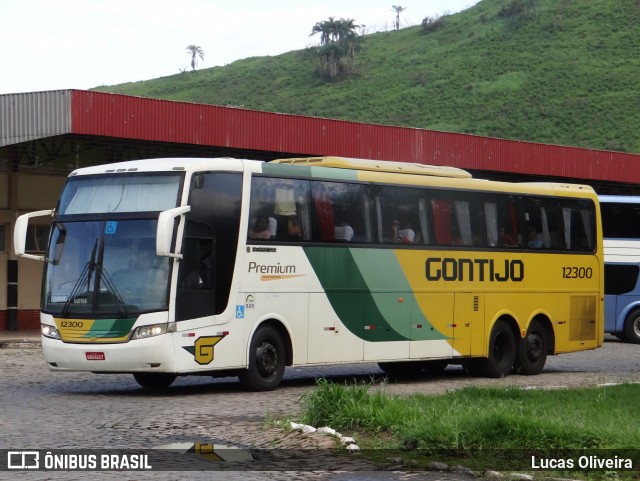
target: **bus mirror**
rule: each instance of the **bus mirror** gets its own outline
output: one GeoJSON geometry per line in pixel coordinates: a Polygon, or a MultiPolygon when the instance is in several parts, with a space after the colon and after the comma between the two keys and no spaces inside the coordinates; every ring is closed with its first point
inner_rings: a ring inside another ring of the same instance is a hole
{"type": "Polygon", "coordinates": [[[173,236],[175,218],[189,212],[191,208],[190,206],[184,206],[171,209],[161,212],[158,219],[156,241],[156,253],[158,256],[182,258],[182,254],[171,253],[171,247],[173,236]]]}
{"type": "Polygon", "coordinates": [[[16,219],[14,230],[14,249],[16,256],[37,260],[44,260],[45,256],[26,254],[26,245],[29,219],[33,217],[50,216],[53,214],[54,210],[42,210],[23,214],[16,219]]]}

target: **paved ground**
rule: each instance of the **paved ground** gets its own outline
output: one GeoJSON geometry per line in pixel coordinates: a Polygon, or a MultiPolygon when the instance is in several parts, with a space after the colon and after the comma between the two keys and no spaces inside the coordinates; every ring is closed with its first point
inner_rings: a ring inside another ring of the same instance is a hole
{"type": "MultiPolygon", "coordinates": [[[[169,393],[152,394],[142,391],[129,375],[96,375],[88,373],[52,373],[46,369],[39,350],[38,337],[33,338],[33,333],[0,334],[0,367],[0,449],[129,448],[146,448],[175,443],[222,443],[253,450],[267,448],[273,456],[264,460],[270,470],[233,472],[197,471],[186,473],[162,471],[153,473],[153,479],[240,479],[248,481],[255,479],[331,479],[343,481],[375,479],[399,479],[467,481],[467,477],[461,473],[443,472],[372,471],[375,467],[356,456],[338,457],[331,450],[335,445],[333,439],[325,436],[288,433],[274,427],[265,427],[265,419],[300,412],[300,397],[312,387],[317,376],[340,381],[353,378],[382,380],[382,374],[375,364],[350,365],[333,368],[288,369],[281,389],[271,393],[248,393],[241,390],[236,379],[179,378],[169,393]],[[342,472],[327,471],[327,466],[342,472]]],[[[537,376],[511,376],[504,379],[470,379],[460,368],[452,367],[435,377],[385,383],[376,387],[394,394],[437,393],[467,385],[513,385],[526,387],[589,386],[618,382],[640,382],[640,346],[608,340],[602,349],[551,357],[544,372],[537,376]]],[[[64,473],[20,473],[22,479],[91,479],[99,475],[103,479],[149,479],[147,473],[95,473],[64,473]]]]}

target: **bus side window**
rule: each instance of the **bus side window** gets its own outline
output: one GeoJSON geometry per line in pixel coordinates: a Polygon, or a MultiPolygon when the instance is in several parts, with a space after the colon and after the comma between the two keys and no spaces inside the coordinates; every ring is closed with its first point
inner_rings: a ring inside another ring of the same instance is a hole
{"type": "Polygon", "coordinates": [[[298,241],[311,239],[311,221],[308,198],[309,182],[304,180],[288,179],[255,176],[252,179],[250,204],[247,231],[248,241],[276,239],[280,241],[298,241]],[[255,225],[259,220],[260,226],[255,225]]]}
{"type": "Polygon", "coordinates": [[[368,197],[369,189],[367,185],[343,182],[313,181],[311,187],[313,203],[314,225],[314,240],[322,242],[372,242],[372,226],[370,218],[371,205],[368,197]]]}
{"type": "Polygon", "coordinates": [[[422,189],[403,187],[379,186],[376,199],[378,211],[379,229],[383,243],[392,244],[413,245],[418,241],[422,243],[421,225],[419,210],[420,200],[424,198],[422,189]]]}
{"type": "Polygon", "coordinates": [[[453,202],[454,210],[454,224],[452,245],[473,246],[477,247],[486,245],[486,238],[484,230],[484,213],[480,207],[481,203],[479,199],[473,199],[468,196],[461,197],[453,202]]]}
{"type": "Polygon", "coordinates": [[[592,213],[594,208],[589,208],[581,202],[571,202],[575,205],[566,206],[562,206],[562,216],[564,231],[564,246],[567,250],[576,251],[592,251],[594,247],[594,225],[592,213]]]}
{"type": "MultiPolygon", "coordinates": [[[[573,249],[570,245],[572,218],[571,208],[565,209],[558,201],[542,197],[537,198],[527,198],[527,204],[525,218],[527,226],[527,247],[534,248],[557,250],[562,250],[573,249]]],[[[567,207],[568,202],[563,202],[564,206],[567,207]]]]}

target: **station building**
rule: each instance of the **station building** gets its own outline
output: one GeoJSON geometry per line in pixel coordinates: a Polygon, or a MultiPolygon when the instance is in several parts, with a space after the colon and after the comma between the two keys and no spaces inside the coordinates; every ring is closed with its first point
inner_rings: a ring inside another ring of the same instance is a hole
{"type": "MultiPolygon", "coordinates": [[[[480,178],[514,181],[558,181],[590,184],[601,194],[640,194],[640,155],[509,140],[423,129],[379,125],[200,104],[160,100],[79,90],[51,91],[0,95],[0,330],[37,329],[42,263],[16,258],[13,249],[13,226],[18,215],[26,212],[53,208],[68,174],[78,167],[146,158],[175,157],[238,157],[268,161],[282,157],[336,156],[452,166],[462,168],[480,178]]],[[[44,251],[49,227],[46,223],[30,226],[28,250],[35,253],[44,251]]]]}

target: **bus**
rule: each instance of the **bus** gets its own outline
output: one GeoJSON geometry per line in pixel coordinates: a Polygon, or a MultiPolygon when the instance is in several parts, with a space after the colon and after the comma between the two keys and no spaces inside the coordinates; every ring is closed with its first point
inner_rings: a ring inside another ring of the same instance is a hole
{"type": "Polygon", "coordinates": [[[640,284],[638,283],[640,271],[640,197],[630,196],[601,195],[599,197],[603,225],[605,272],[605,332],[615,335],[621,340],[633,343],[640,344],[640,284]]]}
{"type": "Polygon", "coordinates": [[[69,175],[55,209],[26,213],[17,219],[14,234],[16,255],[44,260],[41,305],[42,348],[47,366],[54,371],[88,371],[98,373],[131,373],[143,388],[166,388],[180,375],[236,376],[247,390],[266,391],[279,387],[286,366],[315,366],[374,362],[391,375],[418,374],[460,363],[472,375],[500,378],[511,373],[538,374],[550,355],[599,348],[603,341],[603,270],[602,237],[598,198],[590,186],[546,183],[507,183],[476,179],[460,168],[333,157],[316,157],[262,161],[226,158],[176,158],[143,160],[77,169],[69,175]],[[43,256],[25,253],[25,235],[30,218],[43,215],[52,217],[48,248],[43,256]]]}

